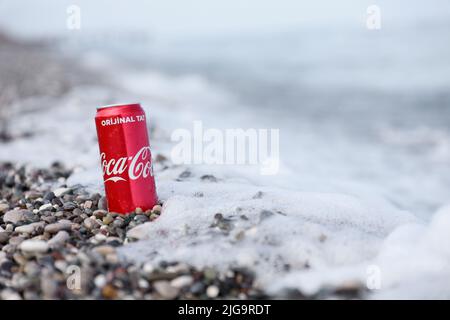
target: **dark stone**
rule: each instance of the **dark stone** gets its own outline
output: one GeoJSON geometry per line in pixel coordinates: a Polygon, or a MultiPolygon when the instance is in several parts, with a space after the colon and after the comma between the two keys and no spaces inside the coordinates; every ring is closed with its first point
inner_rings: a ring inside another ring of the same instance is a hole
{"type": "Polygon", "coordinates": [[[43,199],[47,201],[51,201],[55,198],[55,194],[51,191],[49,192],[48,192],[44,195],[43,199]]]}
{"type": "Polygon", "coordinates": [[[193,294],[195,295],[199,295],[203,293],[205,290],[205,284],[204,284],[201,282],[195,282],[191,287],[189,291],[193,294]]]}
{"type": "Polygon", "coordinates": [[[63,208],[65,210],[69,210],[69,211],[73,210],[78,207],[77,206],[74,202],[69,201],[64,203],[63,208]]]}

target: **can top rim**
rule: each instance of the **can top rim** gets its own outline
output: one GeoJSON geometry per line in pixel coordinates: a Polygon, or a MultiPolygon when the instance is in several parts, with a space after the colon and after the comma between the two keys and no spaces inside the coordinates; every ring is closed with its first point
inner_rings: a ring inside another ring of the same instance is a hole
{"type": "Polygon", "coordinates": [[[121,103],[111,104],[103,106],[97,107],[97,110],[99,110],[112,107],[125,106],[134,105],[138,105],[141,103],[137,102],[133,102],[131,103],[121,103]]]}

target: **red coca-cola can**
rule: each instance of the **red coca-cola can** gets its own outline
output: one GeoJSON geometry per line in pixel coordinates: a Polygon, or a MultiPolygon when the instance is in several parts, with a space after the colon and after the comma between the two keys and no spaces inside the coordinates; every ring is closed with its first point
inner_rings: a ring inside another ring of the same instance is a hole
{"type": "Polygon", "coordinates": [[[138,207],[145,211],[157,204],[157,196],[152,165],[152,160],[147,128],[146,115],[139,102],[130,104],[122,104],[110,105],[97,108],[95,120],[99,145],[100,157],[107,202],[109,211],[124,214],[132,212],[138,207]]]}

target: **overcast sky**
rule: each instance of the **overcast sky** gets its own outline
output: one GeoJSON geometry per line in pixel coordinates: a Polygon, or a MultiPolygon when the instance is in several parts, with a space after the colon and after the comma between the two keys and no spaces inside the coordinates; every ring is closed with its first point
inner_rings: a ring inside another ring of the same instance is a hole
{"type": "Polygon", "coordinates": [[[107,30],[135,30],[148,31],[159,36],[172,36],[233,33],[240,32],[263,32],[267,30],[283,30],[293,27],[323,26],[330,27],[345,25],[359,27],[365,24],[366,10],[369,5],[376,4],[381,8],[384,25],[400,23],[414,23],[422,21],[431,21],[449,17],[450,9],[450,0],[435,0],[431,2],[416,0],[347,0],[333,1],[317,0],[313,1],[283,0],[167,0],[160,1],[150,0],[57,0],[0,0],[0,25],[8,29],[26,36],[49,35],[63,35],[67,33],[66,22],[67,17],[66,8],[73,3],[81,8],[82,20],[82,30],[92,31],[107,30]]]}

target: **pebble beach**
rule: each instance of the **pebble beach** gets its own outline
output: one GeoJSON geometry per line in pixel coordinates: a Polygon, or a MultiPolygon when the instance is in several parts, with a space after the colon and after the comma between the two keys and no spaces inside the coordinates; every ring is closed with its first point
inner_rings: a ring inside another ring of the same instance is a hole
{"type": "MultiPolygon", "coordinates": [[[[5,34],[0,36],[0,299],[310,299],[449,298],[449,293],[448,243],[450,208],[447,204],[448,159],[450,142],[447,127],[438,119],[437,128],[414,131],[412,141],[408,130],[396,125],[397,120],[413,127],[425,108],[417,108],[401,92],[385,100],[404,102],[411,111],[406,117],[388,104],[372,119],[364,113],[376,108],[363,109],[355,116],[344,100],[342,109],[328,110],[330,99],[355,99],[340,88],[324,96],[321,87],[307,89],[311,105],[292,114],[248,106],[234,94],[247,88],[234,80],[231,86],[221,86],[203,74],[181,69],[176,73],[155,66],[159,62],[128,64],[114,56],[95,51],[72,55],[64,50],[64,42],[20,40],[5,34]],[[141,101],[147,117],[159,204],[147,212],[140,209],[126,216],[107,211],[94,120],[96,107],[120,102],[141,101]],[[257,167],[175,164],[171,157],[172,148],[171,133],[180,128],[189,130],[198,118],[210,128],[281,128],[280,173],[263,177],[257,167]]],[[[446,103],[449,95],[443,92],[441,98],[430,94],[429,104],[446,103]]],[[[279,103],[283,94],[268,92],[267,96],[279,103]]],[[[382,90],[368,95],[377,104],[382,90]]],[[[255,89],[261,101],[266,100],[263,90],[255,89]]],[[[314,71],[315,59],[304,62],[314,71]]],[[[295,96],[289,102],[305,101],[295,96]]],[[[430,116],[430,128],[436,119],[430,116]]]]}
{"type": "Polygon", "coordinates": [[[106,211],[105,197],[97,193],[89,194],[80,186],[67,187],[65,181],[71,172],[56,163],[48,169],[30,169],[5,163],[0,166],[1,201],[0,206],[0,299],[163,299],[236,298],[254,298],[263,297],[263,292],[253,287],[253,275],[247,270],[231,269],[224,273],[219,273],[213,269],[198,270],[186,264],[174,262],[163,262],[155,266],[151,263],[139,265],[120,260],[115,249],[126,243],[135,241],[140,237],[135,227],[143,223],[157,219],[161,213],[161,206],[157,205],[151,210],[144,212],[138,209],[132,214],[124,216],[106,211]],[[46,185],[58,185],[57,189],[49,189],[46,185]]]}

